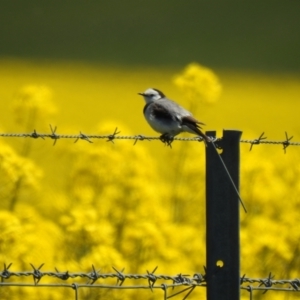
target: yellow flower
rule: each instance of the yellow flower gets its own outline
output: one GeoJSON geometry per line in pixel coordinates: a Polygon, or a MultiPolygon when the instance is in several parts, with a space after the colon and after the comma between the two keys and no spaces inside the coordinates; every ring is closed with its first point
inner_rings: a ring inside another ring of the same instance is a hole
{"type": "Polygon", "coordinates": [[[21,125],[33,125],[37,122],[35,121],[45,118],[46,116],[54,114],[56,112],[56,108],[52,101],[52,93],[51,89],[46,86],[41,86],[29,85],[23,87],[17,95],[15,100],[13,104],[14,111],[17,123],[21,125]]]}
{"type": "Polygon", "coordinates": [[[207,103],[212,103],[216,102],[221,92],[222,88],[218,78],[212,70],[199,64],[195,63],[190,63],[184,70],[181,74],[177,75],[174,79],[174,83],[185,95],[189,100],[194,99],[200,98],[201,101],[207,103]]]}
{"type": "MultiPolygon", "coordinates": [[[[39,188],[40,179],[43,174],[40,168],[37,167],[31,160],[18,155],[11,147],[1,141],[0,143],[0,193],[7,195],[7,199],[11,199],[16,191],[16,189],[21,189],[25,188],[30,190],[39,188]],[[19,184],[22,183],[22,185],[19,184]]],[[[2,206],[4,201],[2,199],[2,206]]]]}

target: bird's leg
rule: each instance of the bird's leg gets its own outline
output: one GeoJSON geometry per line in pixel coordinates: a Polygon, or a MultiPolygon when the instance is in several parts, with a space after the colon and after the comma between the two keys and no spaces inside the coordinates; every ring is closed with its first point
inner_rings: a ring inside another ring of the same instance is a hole
{"type": "Polygon", "coordinates": [[[175,138],[167,133],[165,133],[161,135],[160,138],[160,139],[163,143],[171,148],[173,147],[171,145],[174,139],[175,138]]]}

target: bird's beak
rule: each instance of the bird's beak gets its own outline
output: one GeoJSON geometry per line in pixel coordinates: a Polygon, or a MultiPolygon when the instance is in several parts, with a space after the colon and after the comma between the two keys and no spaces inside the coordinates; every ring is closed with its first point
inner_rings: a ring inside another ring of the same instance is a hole
{"type": "Polygon", "coordinates": [[[138,95],[144,96],[144,93],[138,93],[138,95]]]}

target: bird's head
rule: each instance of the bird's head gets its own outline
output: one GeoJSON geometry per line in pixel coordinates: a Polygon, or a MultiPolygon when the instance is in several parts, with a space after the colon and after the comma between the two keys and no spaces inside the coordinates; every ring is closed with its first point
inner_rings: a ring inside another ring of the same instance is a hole
{"type": "Polygon", "coordinates": [[[150,88],[145,91],[146,92],[141,93],[137,93],[142,96],[143,96],[146,102],[146,103],[150,103],[156,100],[158,100],[162,98],[165,98],[165,96],[162,92],[158,90],[153,88],[150,88]]]}

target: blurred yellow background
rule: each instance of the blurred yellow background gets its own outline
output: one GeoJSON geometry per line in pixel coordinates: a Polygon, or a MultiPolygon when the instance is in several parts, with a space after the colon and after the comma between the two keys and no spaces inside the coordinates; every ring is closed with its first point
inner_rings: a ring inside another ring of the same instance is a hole
{"type": "MultiPolygon", "coordinates": [[[[90,271],[92,263],[103,272],[112,272],[111,265],[132,273],[142,273],[159,265],[159,273],[201,273],[205,264],[205,167],[203,143],[174,141],[172,150],[158,141],[142,141],[133,146],[133,141],[117,140],[114,144],[94,139],[92,144],[82,141],[59,139],[54,147],[52,140],[8,138],[2,138],[0,142],[2,201],[0,214],[2,235],[1,248],[1,260],[6,263],[13,262],[13,270],[27,270],[30,262],[37,266],[45,262],[43,269],[52,270],[56,267],[61,270],[90,271]]],[[[111,134],[117,126],[122,135],[143,135],[157,136],[145,122],[142,112],[144,101],[137,93],[151,86],[161,89],[171,98],[193,111],[195,116],[207,124],[204,129],[216,131],[221,138],[223,129],[235,129],[243,131],[243,139],[255,139],[264,131],[269,139],[283,140],[285,130],[299,142],[299,124],[296,120],[299,109],[298,98],[300,88],[298,76],[267,75],[251,73],[215,71],[194,63],[182,69],[128,69],[78,63],[38,62],[18,60],[1,60],[0,90],[2,118],[0,132],[50,132],[49,125],[58,126],[57,134],[98,133],[111,134]],[[207,80],[201,89],[197,84],[185,85],[196,80],[207,80]]],[[[249,212],[241,215],[241,272],[253,277],[266,277],[271,270],[278,278],[296,278],[299,266],[299,213],[298,208],[300,166],[298,162],[299,151],[298,147],[289,147],[285,155],[280,145],[258,145],[249,153],[249,144],[241,144],[241,194],[249,212]]],[[[51,291],[57,300],[70,295],[70,291],[51,291]]],[[[121,297],[130,299],[142,295],[132,290],[121,297]]],[[[102,291],[86,291],[87,298],[101,295],[102,291]]],[[[29,289],[21,292],[32,298],[35,292],[29,289]]],[[[198,289],[194,297],[205,294],[205,289],[198,289]]],[[[152,299],[153,295],[146,293],[143,297],[152,299]]],[[[283,299],[273,293],[271,298],[283,299]]],[[[118,296],[112,292],[111,299],[118,296]]]]}
{"type": "MultiPolygon", "coordinates": [[[[159,136],[149,126],[143,116],[144,101],[137,93],[152,87],[162,90],[167,96],[193,112],[194,116],[205,124],[204,131],[216,130],[219,138],[223,129],[236,129],[243,132],[242,139],[256,139],[264,132],[269,140],[285,140],[285,132],[296,141],[300,141],[299,103],[300,87],[300,34],[299,1],[256,0],[239,2],[212,1],[166,2],[155,0],[150,2],[124,1],[29,1],[15,0],[2,3],[0,13],[1,46],[0,51],[0,132],[50,133],[50,124],[60,134],[112,134],[117,126],[121,135],[159,136]]],[[[203,143],[174,141],[171,149],[159,141],[139,141],[133,147],[133,140],[117,140],[113,143],[95,139],[92,144],[82,140],[59,139],[54,147],[51,139],[7,138],[1,137],[0,145],[0,263],[12,264],[10,271],[31,270],[30,262],[36,267],[45,263],[41,270],[80,272],[91,272],[93,264],[101,273],[114,272],[112,266],[127,273],[145,273],[158,266],[156,274],[185,274],[204,273],[205,257],[205,147],[203,143]]],[[[241,213],[241,273],[248,277],[265,278],[272,272],[277,280],[299,278],[300,257],[299,194],[299,146],[289,146],[285,155],[281,145],[254,145],[250,153],[250,144],[241,144],[241,196],[248,210],[247,214],[241,213]]],[[[0,299],[73,299],[74,291],[62,288],[42,288],[6,287],[0,289],[0,299]]],[[[79,299],[162,299],[162,291],[81,289],[79,299]]],[[[255,299],[296,299],[297,293],[254,292],[255,299]]],[[[205,298],[205,288],[196,288],[188,299],[205,298]]],[[[241,291],[242,299],[249,299],[249,292],[241,291]]],[[[44,276],[42,282],[54,282],[44,276]]],[[[32,283],[32,277],[23,280],[32,283]]]]}

